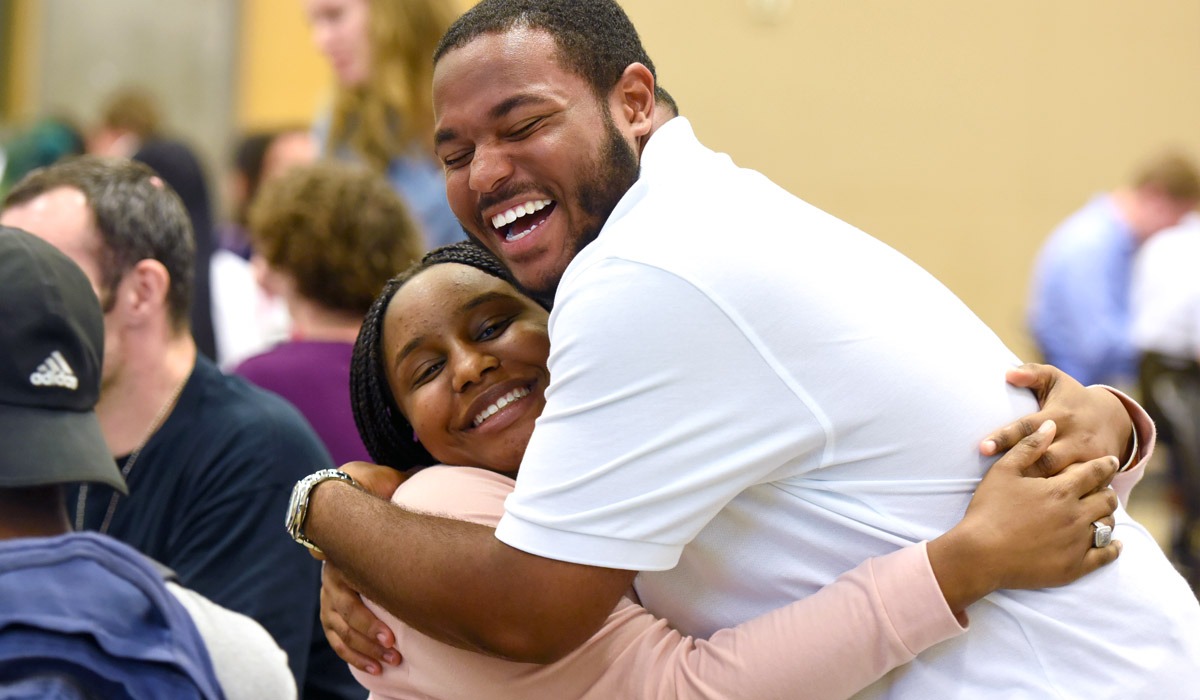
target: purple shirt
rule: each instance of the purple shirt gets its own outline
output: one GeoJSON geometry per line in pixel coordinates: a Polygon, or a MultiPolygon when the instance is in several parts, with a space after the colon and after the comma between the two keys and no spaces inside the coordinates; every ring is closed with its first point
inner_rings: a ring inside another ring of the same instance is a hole
{"type": "Polygon", "coordinates": [[[333,341],[301,341],[286,341],[268,351],[245,360],[233,371],[256,385],[278,394],[291,403],[302,413],[325,445],[337,465],[352,461],[371,461],[354,422],[350,401],[349,378],[353,343],[333,341]]]}

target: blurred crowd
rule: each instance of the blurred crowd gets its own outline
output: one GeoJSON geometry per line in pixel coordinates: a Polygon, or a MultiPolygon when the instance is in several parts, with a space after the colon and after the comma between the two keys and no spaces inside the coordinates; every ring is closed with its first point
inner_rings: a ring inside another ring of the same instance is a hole
{"type": "MultiPolygon", "coordinates": [[[[212,654],[217,680],[228,697],[362,698],[367,694],[330,650],[318,620],[319,564],[284,536],[278,524],[294,482],[315,471],[368,457],[350,411],[350,355],[364,315],[386,281],[434,247],[466,239],[447,203],[442,168],[432,155],[431,52],[461,8],[451,1],[306,0],[302,5],[316,46],[329,63],[336,82],[327,107],[307,122],[238,134],[222,162],[205,162],[192,137],[173,126],[162,98],[144,85],[124,85],[98,105],[79,105],[80,112],[98,115],[91,124],[52,114],[9,130],[0,145],[0,195],[4,226],[25,229],[54,244],[84,269],[101,299],[105,325],[96,416],[119,471],[83,484],[49,474],[27,486],[62,485],[72,529],[110,535],[164,565],[189,586],[181,595],[212,654]],[[167,303],[157,313],[148,310],[156,285],[167,303]]],[[[77,558],[105,561],[127,558],[104,542],[79,542],[77,558]]],[[[45,365],[48,375],[86,378],[77,358],[45,365]]],[[[146,677],[155,697],[185,697],[167,688],[146,677]]],[[[49,687],[36,686],[30,697],[51,696],[49,687]]]]}

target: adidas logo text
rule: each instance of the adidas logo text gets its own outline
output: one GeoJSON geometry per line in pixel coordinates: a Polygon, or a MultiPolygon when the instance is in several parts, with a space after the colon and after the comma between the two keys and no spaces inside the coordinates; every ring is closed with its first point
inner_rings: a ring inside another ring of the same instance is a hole
{"type": "Polygon", "coordinates": [[[78,386],[78,379],[64,358],[59,351],[54,351],[30,376],[30,383],[35,386],[56,386],[76,390],[78,386]]]}

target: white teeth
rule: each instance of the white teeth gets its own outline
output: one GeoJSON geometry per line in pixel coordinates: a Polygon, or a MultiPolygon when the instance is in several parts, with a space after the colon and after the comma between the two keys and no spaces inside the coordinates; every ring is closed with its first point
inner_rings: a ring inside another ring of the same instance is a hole
{"type": "Polygon", "coordinates": [[[522,387],[511,391],[507,394],[499,399],[494,404],[490,405],[476,416],[473,422],[473,426],[477,427],[506,406],[511,404],[529,395],[529,389],[522,387]]]}
{"type": "Polygon", "coordinates": [[[551,204],[553,200],[547,199],[542,200],[535,200],[523,203],[511,208],[492,217],[491,222],[494,228],[499,229],[514,222],[518,218],[534,213],[543,209],[551,204]]]}
{"type": "Polygon", "coordinates": [[[521,239],[533,232],[539,225],[535,224],[528,229],[519,233],[512,233],[506,234],[505,239],[507,241],[516,241],[521,239]]]}

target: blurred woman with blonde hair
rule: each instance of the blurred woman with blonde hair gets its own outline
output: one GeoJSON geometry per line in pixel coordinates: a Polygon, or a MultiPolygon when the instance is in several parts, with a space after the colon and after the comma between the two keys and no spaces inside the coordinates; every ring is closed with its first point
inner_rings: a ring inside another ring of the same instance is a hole
{"type": "Polygon", "coordinates": [[[427,247],[434,247],[465,238],[461,228],[446,202],[442,171],[432,152],[433,113],[431,92],[434,48],[461,9],[454,0],[304,0],[315,45],[329,61],[338,85],[329,114],[317,127],[325,153],[339,159],[355,160],[386,176],[394,189],[403,197],[421,227],[427,247]]]}

